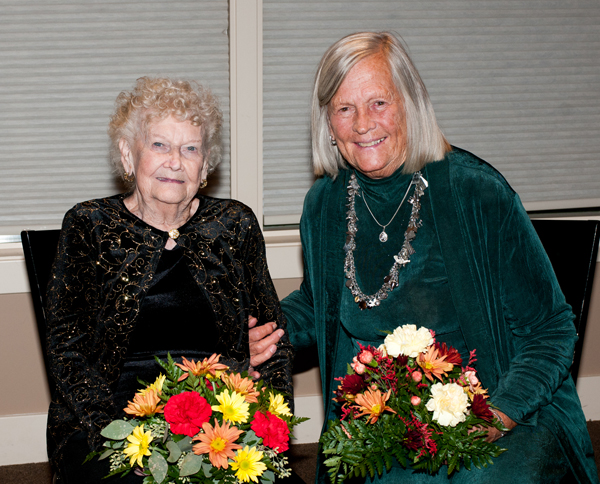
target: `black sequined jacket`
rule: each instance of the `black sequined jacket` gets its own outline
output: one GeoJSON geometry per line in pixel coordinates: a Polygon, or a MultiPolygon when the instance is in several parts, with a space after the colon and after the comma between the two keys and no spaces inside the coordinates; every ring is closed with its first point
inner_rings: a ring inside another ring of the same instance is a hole
{"type": "MultiPolygon", "coordinates": [[[[77,204],[66,214],[48,291],[48,346],[50,369],[59,391],[50,406],[48,418],[48,454],[55,467],[60,465],[61,449],[71,435],[79,431],[86,432],[91,449],[100,443],[99,431],[118,415],[112,397],[118,382],[138,313],[169,235],[150,226],[126,210],[123,201],[127,194],[77,204]]],[[[221,337],[215,344],[215,351],[222,354],[221,360],[235,370],[247,369],[249,364],[248,315],[258,317],[259,325],[269,321],[276,321],[279,328],[286,329],[286,322],[268,271],[263,237],[255,216],[249,208],[237,201],[200,197],[198,212],[179,231],[177,242],[183,249],[191,274],[212,305],[221,337]]],[[[276,388],[291,395],[292,348],[286,335],[279,343],[276,355],[258,369],[264,378],[276,388]]]]}

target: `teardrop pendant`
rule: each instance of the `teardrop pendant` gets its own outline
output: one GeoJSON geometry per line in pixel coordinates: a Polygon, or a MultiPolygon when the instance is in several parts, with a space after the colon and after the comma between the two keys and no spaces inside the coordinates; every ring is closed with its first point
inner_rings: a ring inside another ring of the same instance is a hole
{"type": "Polygon", "coordinates": [[[380,234],[379,237],[380,242],[384,243],[385,242],[388,240],[388,236],[384,229],[380,234]]]}

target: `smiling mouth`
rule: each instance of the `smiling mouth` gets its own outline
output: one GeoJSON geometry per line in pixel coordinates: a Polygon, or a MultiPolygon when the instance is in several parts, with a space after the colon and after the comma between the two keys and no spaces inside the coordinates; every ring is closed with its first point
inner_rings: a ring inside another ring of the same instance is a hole
{"type": "Polygon", "coordinates": [[[358,142],[357,144],[361,147],[369,147],[374,146],[379,144],[385,140],[385,137],[382,138],[377,140],[376,140],[368,142],[363,142],[365,143],[358,142]]]}
{"type": "Polygon", "coordinates": [[[162,182],[172,183],[183,184],[184,182],[183,180],[179,180],[167,178],[161,177],[157,177],[157,181],[158,180],[162,182]]]}

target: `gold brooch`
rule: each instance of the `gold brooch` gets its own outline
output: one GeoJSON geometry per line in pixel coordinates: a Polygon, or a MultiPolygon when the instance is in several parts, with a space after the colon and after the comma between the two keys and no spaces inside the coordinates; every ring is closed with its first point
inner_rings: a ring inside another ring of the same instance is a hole
{"type": "Polygon", "coordinates": [[[178,230],[177,229],[173,229],[168,232],[169,237],[174,240],[178,238],[180,234],[178,230]]]}

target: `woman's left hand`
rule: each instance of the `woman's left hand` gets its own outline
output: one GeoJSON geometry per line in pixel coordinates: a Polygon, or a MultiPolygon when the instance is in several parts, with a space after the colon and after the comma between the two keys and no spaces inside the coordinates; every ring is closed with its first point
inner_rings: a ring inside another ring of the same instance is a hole
{"type": "MultiPolygon", "coordinates": [[[[500,419],[505,427],[509,430],[514,429],[518,424],[505,414],[499,410],[495,409],[494,411],[500,419]]],[[[502,437],[503,433],[497,429],[493,427],[488,429],[487,436],[485,440],[490,443],[494,442],[502,437]]]]}

